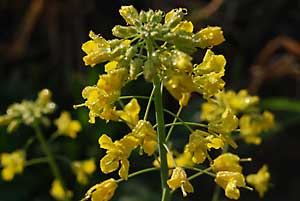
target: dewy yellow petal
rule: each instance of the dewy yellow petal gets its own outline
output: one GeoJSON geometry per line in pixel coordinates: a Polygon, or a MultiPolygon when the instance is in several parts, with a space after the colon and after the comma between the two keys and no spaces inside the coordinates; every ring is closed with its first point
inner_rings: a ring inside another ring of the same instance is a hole
{"type": "Polygon", "coordinates": [[[114,194],[116,189],[118,186],[115,180],[113,179],[108,179],[99,184],[97,184],[90,188],[86,194],[89,197],[91,197],[91,201],[110,201],[114,194]]]}
{"type": "Polygon", "coordinates": [[[194,191],[193,187],[189,181],[188,181],[186,173],[183,168],[177,167],[173,170],[171,178],[167,181],[168,186],[173,190],[177,189],[177,188],[181,187],[182,192],[184,197],[187,196],[187,192],[190,193],[191,193],[194,191]]]}
{"type": "Polygon", "coordinates": [[[223,171],[240,172],[240,173],[242,172],[242,168],[239,164],[239,162],[240,158],[237,155],[229,153],[225,153],[219,156],[215,159],[213,161],[212,167],[215,172],[223,171]]]}
{"type": "Polygon", "coordinates": [[[228,198],[237,200],[240,196],[240,192],[238,188],[239,187],[245,187],[246,185],[244,177],[240,172],[223,171],[219,171],[216,176],[215,181],[217,184],[225,190],[225,194],[228,198]]]}

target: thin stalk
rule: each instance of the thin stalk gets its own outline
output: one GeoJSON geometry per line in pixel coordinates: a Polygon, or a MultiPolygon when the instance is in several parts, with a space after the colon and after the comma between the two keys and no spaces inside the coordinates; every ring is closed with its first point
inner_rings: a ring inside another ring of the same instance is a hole
{"type": "Polygon", "coordinates": [[[48,158],[46,157],[39,157],[41,158],[36,158],[29,160],[25,162],[25,166],[28,166],[26,167],[30,166],[43,163],[48,163],[48,158]]]}
{"type": "MultiPolygon", "coordinates": [[[[184,107],[180,105],[180,106],[176,114],[176,118],[175,116],[174,119],[172,123],[175,123],[177,122],[177,116],[178,118],[183,108],[184,107]]],[[[168,141],[175,126],[174,124],[173,124],[169,130],[167,134],[166,141],[168,141]]]]}
{"type": "Polygon", "coordinates": [[[171,197],[170,190],[167,184],[168,174],[167,153],[164,147],[166,137],[165,132],[164,115],[163,111],[162,96],[161,85],[160,78],[156,75],[153,81],[154,87],[154,98],[155,108],[157,127],[158,141],[159,147],[160,165],[161,169],[160,170],[161,178],[162,196],[161,201],[170,201],[171,197]]]}
{"type": "Polygon", "coordinates": [[[148,117],[148,115],[150,108],[154,93],[154,88],[153,88],[150,96],[148,101],[146,109],[143,120],[146,121],[148,117]]]}
{"type": "Polygon", "coordinates": [[[181,122],[187,127],[190,132],[193,132],[193,130],[189,125],[185,124],[185,121],[183,120],[175,114],[172,112],[166,109],[163,109],[163,111],[169,114],[174,117],[181,122]]]}
{"type": "Polygon", "coordinates": [[[149,99],[149,97],[147,96],[122,96],[118,98],[121,99],[130,99],[134,98],[139,99],[149,99]]]}
{"type": "MultiPolygon", "coordinates": [[[[155,171],[159,170],[159,168],[153,167],[149,168],[148,168],[135,172],[128,175],[128,178],[131,178],[139,175],[142,174],[153,171],[155,171]]],[[[124,181],[124,179],[118,179],[116,182],[118,183],[122,181],[124,181]]]]}
{"type": "MultiPolygon", "coordinates": [[[[55,178],[58,179],[63,187],[64,190],[66,190],[64,181],[62,177],[57,164],[49,147],[38,124],[39,123],[34,123],[33,126],[33,128],[37,137],[37,138],[40,143],[44,153],[46,156],[51,170],[55,178]]],[[[69,200],[67,197],[66,200],[69,200]]]]}

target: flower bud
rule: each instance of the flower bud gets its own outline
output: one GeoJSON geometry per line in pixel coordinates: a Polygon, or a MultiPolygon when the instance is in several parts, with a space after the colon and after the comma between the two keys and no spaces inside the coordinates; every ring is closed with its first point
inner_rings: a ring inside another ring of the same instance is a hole
{"type": "Polygon", "coordinates": [[[122,38],[129,38],[136,34],[137,33],[135,28],[132,26],[126,26],[116,25],[112,30],[112,34],[117,37],[122,38]]]}
{"type": "Polygon", "coordinates": [[[129,6],[122,6],[120,10],[119,11],[120,15],[123,17],[127,24],[132,25],[136,24],[135,23],[135,21],[137,21],[139,16],[137,10],[131,5],[129,6]]]}

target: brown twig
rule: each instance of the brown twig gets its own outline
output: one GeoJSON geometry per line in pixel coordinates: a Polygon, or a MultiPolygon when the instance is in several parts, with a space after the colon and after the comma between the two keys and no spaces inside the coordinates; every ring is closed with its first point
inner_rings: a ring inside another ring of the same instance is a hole
{"type": "Polygon", "coordinates": [[[7,51],[6,56],[11,59],[15,59],[18,58],[24,54],[26,47],[31,35],[34,28],[38,20],[40,15],[42,12],[44,5],[44,0],[32,0],[30,5],[18,29],[18,30],[14,36],[13,42],[9,46],[7,51]]]}
{"type": "Polygon", "coordinates": [[[300,57],[300,43],[293,39],[289,37],[285,36],[279,36],[274,39],[269,41],[265,47],[261,50],[257,57],[256,62],[252,65],[250,69],[251,77],[251,81],[248,89],[250,93],[256,93],[264,82],[269,80],[276,79],[287,76],[293,78],[299,78],[300,74],[300,65],[299,61],[300,57]],[[287,52],[279,55],[275,59],[276,52],[281,48],[287,52]]]}
{"type": "Polygon", "coordinates": [[[199,10],[200,9],[195,9],[194,12],[191,13],[191,19],[193,19],[193,21],[198,21],[204,18],[206,18],[212,15],[220,8],[224,1],[225,0],[212,0],[211,2],[204,7],[199,10]]]}

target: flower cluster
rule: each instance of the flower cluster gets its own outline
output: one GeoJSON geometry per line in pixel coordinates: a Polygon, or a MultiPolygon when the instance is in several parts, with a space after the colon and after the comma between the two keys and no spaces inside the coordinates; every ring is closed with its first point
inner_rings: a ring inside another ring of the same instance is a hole
{"type": "Polygon", "coordinates": [[[51,91],[47,89],[44,89],[39,92],[38,97],[35,101],[32,101],[24,100],[20,103],[15,103],[8,107],[8,108],[5,115],[1,115],[0,118],[0,126],[3,126],[8,125],[7,128],[8,133],[11,133],[16,130],[19,126],[19,125],[23,123],[27,125],[31,125],[37,120],[49,125],[49,121],[45,115],[53,112],[55,108],[55,103],[51,101],[51,97],[52,95],[51,91]]]}
{"type": "MultiPolygon", "coordinates": [[[[261,140],[260,133],[266,131],[274,126],[274,115],[268,111],[260,112],[258,107],[259,97],[250,95],[245,89],[236,93],[232,91],[225,91],[225,83],[224,79],[226,62],[225,56],[213,53],[212,47],[219,45],[225,41],[222,29],[216,26],[211,26],[195,31],[193,23],[184,19],[187,12],[184,8],[174,9],[166,13],[159,10],[151,10],[138,12],[133,6],[122,6],[119,12],[125,21],[127,26],[117,25],[111,30],[116,39],[108,40],[96,34],[91,31],[89,35],[91,39],[82,45],[82,49],[86,54],[83,58],[85,65],[93,67],[104,62],[105,73],[100,75],[96,85],[85,87],[82,92],[82,97],[86,99],[84,103],[76,106],[86,106],[89,110],[89,123],[95,123],[95,117],[108,121],[117,121],[126,123],[131,131],[114,142],[106,133],[99,137],[100,148],[106,149],[106,154],[100,161],[100,167],[103,173],[110,173],[119,169],[120,181],[126,180],[130,177],[129,170],[130,163],[129,158],[132,151],[139,147],[142,153],[152,156],[158,150],[159,156],[154,160],[153,165],[161,170],[162,180],[166,180],[162,184],[167,197],[168,185],[173,191],[180,187],[184,197],[195,190],[189,181],[191,177],[187,177],[186,168],[199,171],[199,175],[205,173],[215,177],[215,182],[225,190],[225,195],[231,199],[238,199],[240,195],[239,187],[250,188],[246,186],[246,179],[242,173],[242,168],[239,164],[240,160],[238,156],[228,153],[228,144],[233,148],[238,148],[240,138],[247,143],[260,144],[261,140]],[[141,109],[137,100],[133,98],[124,106],[121,96],[121,89],[129,82],[137,79],[142,75],[144,80],[152,83],[154,87],[149,99],[145,114],[142,121],[139,117],[141,109]],[[200,119],[206,123],[184,122],[179,116],[181,109],[188,104],[193,93],[200,94],[206,102],[202,104],[200,119]],[[166,138],[164,131],[167,126],[164,122],[162,96],[163,86],[170,95],[179,102],[180,109],[178,114],[172,114],[175,118],[166,138]],[[191,132],[181,154],[170,149],[167,142],[175,125],[183,125],[191,132]],[[200,63],[194,65],[192,55],[199,49],[205,49],[205,54],[200,63]],[[155,104],[156,124],[152,124],[147,118],[152,100],[155,104]],[[223,154],[213,160],[210,155],[211,149],[222,150],[223,154]],[[207,158],[210,165],[206,171],[198,169],[198,165],[204,166],[207,158]],[[198,127],[194,130],[192,126],[198,127]]],[[[113,179],[109,179],[91,188],[85,196],[89,198],[103,200],[110,200],[117,186],[117,182],[113,179]]],[[[247,181],[257,189],[260,195],[264,194],[269,177],[249,175],[247,181]]]]}

